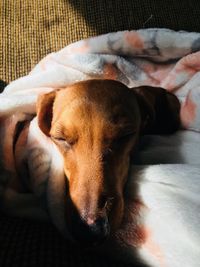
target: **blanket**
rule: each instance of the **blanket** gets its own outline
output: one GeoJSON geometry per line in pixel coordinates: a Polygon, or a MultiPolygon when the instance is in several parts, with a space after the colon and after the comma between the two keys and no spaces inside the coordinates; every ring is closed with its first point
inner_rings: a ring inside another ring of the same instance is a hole
{"type": "Polygon", "coordinates": [[[15,174],[15,160],[12,148],[14,135],[19,121],[30,120],[35,116],[37,98],[40,94],[61,88],[78,81],[97,78],[118,80],[131,88],[141,85],[149,85],[162,87],[176,95],[181,103],[180,115],[181,119],[181,131],[172,137],[145,136],[142,140],[137,162],[138,166],[131,168],[126,192],[127,200],[123,225],[116,235],[114,241],[121,248],[128,250],[128,254],[132,255],[150,266],[163,266],[178,267],[182,265],[193,267],[199,266],[200,244],[200,232],[199,228],[200,218],[200,200],[198,192],[200,187],[199,147],[200,135],[200,33],[176,32],[166,29],[142,29],[142,30],[111,33],[84,40],[71,44],[59,51],[48,55],[38,63],[28,75],[10,83],[0,95],[0,120],[1,124],[0,133],[1,137],[0,144],[1,159],[0,194],[9,176],[15,174]],[[137,186],[138,198],[132,193],[137,186]]]}

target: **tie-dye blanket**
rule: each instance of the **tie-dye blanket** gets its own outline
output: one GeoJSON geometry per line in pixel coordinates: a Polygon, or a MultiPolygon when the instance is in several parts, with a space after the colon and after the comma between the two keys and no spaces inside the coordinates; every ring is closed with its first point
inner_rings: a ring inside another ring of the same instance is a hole
{"type": "Polygon", "coordinates": [[[33,70],[28,75],[17,80],[8,85],[1,97],[0,113],[8,113],[9,109],[13,110],[14,103],[27,111],[33,111],[37,94],[44,90],[51,90],[59,87],[63,87],[76,81],[94,78],[116,79],[130,87],[146,84],[156,86],[160,86],[176,94],[182,102],[181,115],[183,127],[192,129],[198,131],[200,130],[200,88],[199,84],[200,76],[200,33],[176,32],[165,29],[144,29],[136,31],[127,31],[112,33],[80,41],[67,46],[58,52],[49,54],[37,64],[33,70]],[[10,97],[12,97],[13,104],[10,103],[10,97]],[[19,102],[19,94],[21,98],[19,102]]]}
{"type": "Polygon", "coordinates": [[[127,201],[124,223],[116,238],[119,244],[127,244],[128,248],[133,251],[137,250],[137,256],[152,266],[175,267],[186,266],[195,267],[199,266],[200,244],[200,200],[199,196],[200,182],[199,152],[200,130],[200,33],[176,32],[166,29],[143,29],[136,31],[126,31],[108,34],[80,41],[67,46],[61,50],[50,54],[40,61],[29,74],[9,84],[0,96],[1,139],[0,144],[1,154],[8,169],[14,166],[14,156],[10,156],[12,152],[13,135],[18,121],[31,118],[35,113],[37,96],[42,93],[61,88],[78,81],[94,78],[113,79],[118,80],[130,87],[145,85],[161,86],[177,95],[181,102],[181,115],[182,128],[189,131],[183,130],[172,138],[166,137],[145,137],[140,152],[140,171],[132,169],[127,195],[131,200],[133,188],[138,187],[139,196],[140,200],[133,198],[131,204],[127,201]],[[177,165],[155,165],[158,163],[180,163],[177,165]],[[141,164],[155,164],[148,167],[141,164]],[[6,139],[1,138],[6,135],[6,139]]]}

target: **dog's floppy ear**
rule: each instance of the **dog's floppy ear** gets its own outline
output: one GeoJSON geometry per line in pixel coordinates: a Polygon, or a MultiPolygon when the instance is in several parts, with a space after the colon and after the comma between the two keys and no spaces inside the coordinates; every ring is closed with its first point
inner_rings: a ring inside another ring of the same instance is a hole
{"type": "Polygon", "coordinates": [[[55,98],[56,92],[55,91],[39,96],[37,102],[37,112],[38,124],[40,128],[45,135],[49,136],[49,133],[51,125],[52,118],[53,112],[52,114],[53,103],[55,98]]]}
{"type": "Polygon", "coordinates": [[[168,134],[172,133],[178,129],[180,125],[180,105],[179,101],[176,96],[162,88],[156,87],[144,86],[139,87],[131,89],[136,92],[142,118],[141,131],[142,134],[168,134]]]}

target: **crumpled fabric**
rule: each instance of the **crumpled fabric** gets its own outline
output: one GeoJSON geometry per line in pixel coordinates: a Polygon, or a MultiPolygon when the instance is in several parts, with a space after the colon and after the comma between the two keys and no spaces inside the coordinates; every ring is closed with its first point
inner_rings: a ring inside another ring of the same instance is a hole
{"type": "MultiPolygon", "coordinates": [[[[120,81],[130,87],[134,87],[142,85],[149,85],[162,87],[178,96],[182,104],[180,113],[183,128],[200,131],[200,69],[200,33],[192,33],[181,31],[177,32],[167,29],[161,29],[153,28],[134,31],[126,31],[110,33],[79,41],[69,45],[57,52],[52,53],[48,55],[38,63],[28,75],[16,80],[8,85],[0,96],[0,114],[7,112],[5,106],[9,107],[10,97],[15,98],[15,94],[22,96],[21,101],[15,99],[17,106],[26,106],[28,102],[32,105],[30,111],[33,112],[38,93],[64,87],[75,82],[88,79],[102,78],[105,79],[114,79],[120,81]]],[[[25,107],[26,111],[30,108],[25,107]]]]}

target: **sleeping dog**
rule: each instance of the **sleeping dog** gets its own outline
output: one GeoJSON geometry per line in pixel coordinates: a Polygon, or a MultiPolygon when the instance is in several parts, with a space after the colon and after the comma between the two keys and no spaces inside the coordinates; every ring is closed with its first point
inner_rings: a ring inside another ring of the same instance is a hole
{"type": "Polygon", "coordinates": [[[60,89],[40,96],[37,103],[37,117],[24,121],[22,113],[1,121],[1,138],[7,137],[1,145],[1,166],[4,177],[1,188],[1,206],[4,211],[12,215],[39,218],[50,218],[61,232],[73,241],[89,245],[100,243],[111,235],[115,233],[121,224],[124,212],[124,190],[127,178],[131,157],[135,150],[139,137],[144,134],[167,134],[172,133],[179,128],[179,115],[180,105],[176,97],[162,88],[155,88],[147,86],[138,87],[131,90],[119,82],[110,80],[90,80],[76,83],[64,89],[60,89]],[[8,138],[12,131],[14,138],[8,138]],[[19,121],[21,115],[21,123],[15,123],[19,121]]]}

